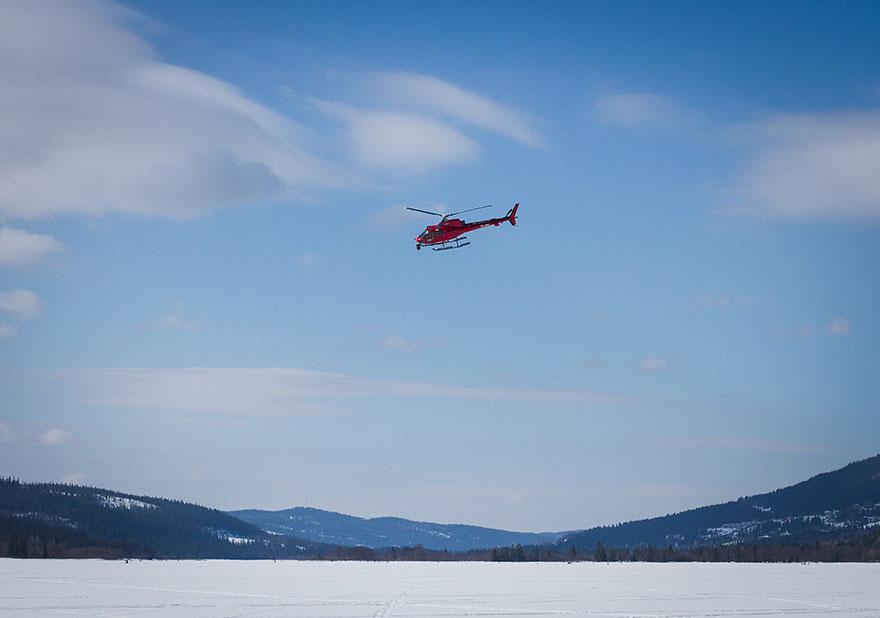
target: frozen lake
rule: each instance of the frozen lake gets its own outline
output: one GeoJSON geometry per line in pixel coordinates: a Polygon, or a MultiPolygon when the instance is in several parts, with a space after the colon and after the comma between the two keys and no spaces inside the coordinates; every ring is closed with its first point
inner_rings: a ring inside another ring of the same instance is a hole
{"type": "Polygon", "coordinates": [[[566,616],[663,618],[766,616],[799,617],[880,617],[880,564],[789,564],[503,563],[413,563],[177,561],[162,562],[0,560],[0,618],[50,616],[203,618],[207,617],[353,617],[566,616]]]}

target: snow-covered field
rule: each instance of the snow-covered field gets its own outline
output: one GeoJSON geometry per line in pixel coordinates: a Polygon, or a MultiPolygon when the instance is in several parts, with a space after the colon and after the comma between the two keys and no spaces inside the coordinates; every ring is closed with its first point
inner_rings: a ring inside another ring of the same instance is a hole
{"type": "Polygon", "coordinates": [[[0,617],[73,616],[111,617],[115,616],[189,618],[212,617],[328,617],[433,616],[440,617],[491,616],[688,617],[708,618],[754,616],[880,618],[880,564],[769,564],[521,563],[413,563],[185,561],[153,562],[6,560],[0,562],[0,617]]]}

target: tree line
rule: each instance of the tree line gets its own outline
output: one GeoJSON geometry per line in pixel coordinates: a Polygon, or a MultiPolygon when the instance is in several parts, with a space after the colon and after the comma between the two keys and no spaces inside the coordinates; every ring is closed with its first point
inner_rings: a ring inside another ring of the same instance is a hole
{"type": "Polygon", "coordinates": [[[569,545],[514,545],[466,551],[429,550],[421,546],[380,548],[331,546],[268,533],[219,511],[177,501],[144,497],[132,497],[105,490],[57,484],[26,484],[12,478],[0,478],[0,557],[29,558],[59,558],[282,559],[413,561],[571,562],[580,561],[616,562],[623,561],[662,562],[685,561],[720,562],[880,562],[880,524],[859,536],[815,541],[777,543],[742,542],[685,548],[636,544],[616,546],[600,538],[588,551],[573,542],[569,545]],[[141,500],[156,507],[108,508],[105,503],[108,497],[129,500],[141,500]],[[246,540],[230,543],[230,536],[246,540]]]}
{"type": "Polygon", "coordinates": [[[775,562],[880,562],[880,526],[858,539],[821,541],[809,543],[736,544],[703,546],[684,550],[671,547],[657,547],[650,545],[616,548],[599,540],[593,550],[588,552],[578,551],[574,544],[564,551],[548,545],[536,546],[515,545],[459,552],[426,549],[420,545],[415,547],[396,547],[377,549],[365,547],[337,547],[327,552],[310,556],[306,559],[331,560],[408,561],[556,562],[748,562],[762,563],[775,562]]]}
{"type": "Polygon", "coordinates": [[[421,546],[381,548],[339,546],[322,551],[303,552],[298,548],[291,547],[291,541],[236,551],[227,544],[220,547],[231,551],[218,552],[216,547],[181,552],[161,553],[144,544],[122,540],[100,539],[80,531],[52,526],[36,521],[2,516],[0,520],[0,557],[23,558],[58,558],[151,559],[174,558],[284,559],[359,561],[412,561],[557,562],[880,562],[880,527],[859,540],[780,544],[738,544],[707,546],[683,550],[670,547],[660,548],[648,545],[631,548],[618,548],[599,542],[592,552],[578,552],[574,546],[562,552],[549,546],[509,546],[458,552],[427,549],[421,546]]]}

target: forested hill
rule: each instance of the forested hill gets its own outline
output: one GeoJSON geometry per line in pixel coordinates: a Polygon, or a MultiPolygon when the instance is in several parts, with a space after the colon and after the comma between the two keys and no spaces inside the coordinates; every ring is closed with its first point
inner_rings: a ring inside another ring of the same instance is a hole
{"type": "Polygon", "coordinates": [[[765,494],[742,498],[733,502],[699,508],[671,515],[592,529],[566,535],[556,544],[560,549],[575,546],[578,551],[591,551],[600,543],[620,548],[642,546],[685,548],[733,543],[797,543],[851,539],[865,534],[867,530],[880,525],[880,455],[847,465],[839,470],[821,474],[800,483],[765,494]]]}
{"type": "MultiPolygon", "coordinates": [[[[451,526],[391,518],[364,519],[310,509],[295,509],[285,512],[250,512],[247,516],[253,522],[266,515],[282,517],[275,530],[265,521],[258,522],[267,530],[218,510],[166,499],[131,495],[105,489],[48,483],[22,483],[12,478],[0,478],[0,556],[68,558],[74,557],[219,558],[241,559],[318,557],[343,559],[562,559],[605,554],[604,547],[615,548],[636,559],[648,559],[633,548],[675,548],[684,559],[706,559],[704,552],[693,552],[693,548],[775,544],[779,546],[814,545],[813,559],[824,559],[820,544],[824,546],[857,540],[871,550],[848,552],[849,559],[876,559],[880,530],[880,455],[773,492],[661,517],[566,534],[553,545],[554,535],[515,533],[472,526],[451,526]],[[325,543],[302,539],[308,526],[315,526],[325,543]],[[353,544],[392,549],[344,548],[353,544]],[[466,551],[476,547],[504,549],[481,552],[466,551]]],[[[783,559],[769,554],[762,559],[783,559]]],[[[828,555],[845,555],[836,549],[828,555]]]]}
{"type": "Polygon", "coordinates": [[[238,558],[301,557],[320,554],[328,548],[319,544],[273,535],[220,511],[178,501],[125,494],[109,490],[61,484],[30,484],[11,479],[0,479],[0,555],[19,557],[83,557],[238,558]]]}
{"type": "Polygon", "coordinates": [[[515,532],[461,524],[441,524],[415,521],[394,517],[364,518],[307,507],[297,507],[278,511],[252,510],[232,511],[230,514],[270,532],[344,546],[361,546],[376,548],[421,546],[427,549],[454,551],[464,551],[514,545],[535,545],[555,542],[563,533],[537,533],[515,532]]]}

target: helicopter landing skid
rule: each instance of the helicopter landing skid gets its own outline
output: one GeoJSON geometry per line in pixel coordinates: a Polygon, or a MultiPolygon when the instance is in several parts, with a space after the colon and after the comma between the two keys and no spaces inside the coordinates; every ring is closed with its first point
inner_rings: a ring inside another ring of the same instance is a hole
{"type": "Polygon", "coordinates": [[[463,236],[457,238],[452,241],[443,242],[440,247],[432,247],[432,250],[436,251],[440,251],[458,248],[466,246],[470,244],[470,242],[461,242],[467,239],[463,236]]]}

